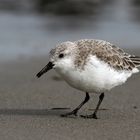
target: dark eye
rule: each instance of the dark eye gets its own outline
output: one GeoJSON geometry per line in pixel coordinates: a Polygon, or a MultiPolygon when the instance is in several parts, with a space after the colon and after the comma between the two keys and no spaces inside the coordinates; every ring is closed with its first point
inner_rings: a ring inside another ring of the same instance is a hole
{"type": "Polygon", "coordinates": [[[59,56],[59,58],[63,58],[64,56],[64,54],[62,52],[59,56]]]}

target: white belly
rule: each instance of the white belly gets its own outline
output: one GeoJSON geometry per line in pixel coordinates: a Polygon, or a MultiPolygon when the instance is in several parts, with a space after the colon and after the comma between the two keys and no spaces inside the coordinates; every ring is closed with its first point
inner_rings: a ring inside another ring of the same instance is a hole
{"type": "Polygon", "coordinates": [[[109,90],[116,86],[123,84],[132,74],[134,72],[122,71],[117,71],[110,67],[106,64],[95,57],[97,56],[92,56],[90,60],[85,67],[84,70],[77,70],[79,69],[73,70],[69,70],[66,72],[59,72],[59,73],[64,79],[68,84],[77,89],[87,92],[99,93],[103,92],[107,90],[109,90]]]}

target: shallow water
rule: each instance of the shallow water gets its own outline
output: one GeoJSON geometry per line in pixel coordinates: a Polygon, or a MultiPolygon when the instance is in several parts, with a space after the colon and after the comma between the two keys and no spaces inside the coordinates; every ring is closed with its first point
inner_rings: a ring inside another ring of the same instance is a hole
{"type": "Polygon", "coordinates": [[[50,49],[54,47],[57,43],[68,40],[76,40],[86,38],[94,38],[106,40],[116,44],[123,48],[140,48],[140,24],[135,19],[139,18],[137,17],[133,18],[136,14],[136,9],[134,6],[130,5],[129,1],[125,0],[118,0],[109,5],[105,6],[100,13],[101,14],[91,17],[84,18],[70,17],[63,17],[46,15],[42,16],[37,14],[22,14],[6,12],[1,12],[0,15],[0,53],[1,59],[11,59],[16,58],[19,56],[29,56],[39,54],[47,54],[50,49]]]}

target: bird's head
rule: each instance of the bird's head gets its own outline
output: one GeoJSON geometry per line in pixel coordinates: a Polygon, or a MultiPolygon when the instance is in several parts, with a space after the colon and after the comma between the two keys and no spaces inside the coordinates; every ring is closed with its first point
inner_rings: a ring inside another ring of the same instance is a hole
{"type": "Polygon", "coordinates": [[[38,78],[42,76],[43,74],[52,69],[57,69],[55,70],[59,71],[72,68],[73,66],[73,61],[71,60],[74,60],[74,56],[75,50],[74,52],[76,44],[72,42],[67,41],[67,42],[62,43],[60,44],[50,51],[50,58],[48,64],[36,75],[38,78]]]}

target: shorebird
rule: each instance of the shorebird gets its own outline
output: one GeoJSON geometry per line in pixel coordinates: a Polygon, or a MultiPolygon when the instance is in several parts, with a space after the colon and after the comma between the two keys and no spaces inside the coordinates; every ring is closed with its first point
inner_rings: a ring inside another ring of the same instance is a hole
{"type": "Polygon", "coordinates": [[[86,103],[87,103],[90,98],[89,93],[98,93],[100,94],[98,103],[95,110],[93,114],[87,115],[81,115],[81,117],[88,118],[92,118],[97,119],[97,112],[104,98],[104,92],[108,91],[117,86],[121,85],[126,82],[129,77],[133,74],[139,72],[138,67],[140,67],[140,57],[126,53],[123,50],[116,46],[106,41],[94,39],[85,39],[76,41],[72,42],[68,41],[57,45],[56,48],[52,49],[50,52],[50,58],[48,64],[35,76],[40,77],[45,73],[52,69],[56,69],[54,70],[72,87],[82,91],[86,94],[86,96],[83,102],[76,108],[72,111],[61,116],[66,117],[70,115],[74,115],[76,116],[80,108],[86,103]]]}

